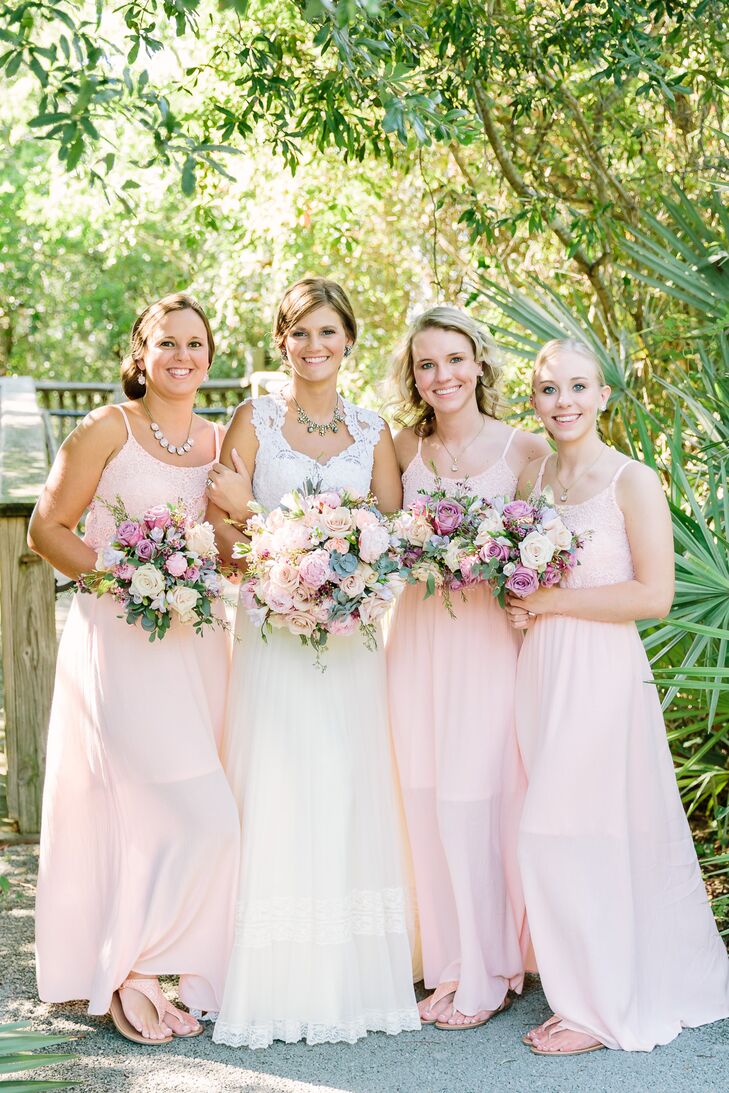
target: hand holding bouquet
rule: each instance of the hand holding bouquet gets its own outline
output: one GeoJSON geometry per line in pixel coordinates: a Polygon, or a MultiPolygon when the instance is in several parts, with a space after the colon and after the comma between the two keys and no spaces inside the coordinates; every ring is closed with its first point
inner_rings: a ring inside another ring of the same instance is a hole
{"type": "Polygon", "coordinates": [[[265,515],[259,505],[250,504],[255,514],[246,525],[251,542],[235,544],[234,557],[247,559],[247,578],[241,589],[241,601],[255,625],[260,627],[264,641],[273,627],[284,627],[314,649],[317,666],[322,667],[321,657],[329,635],[348,635],[359,631],[369,649],[376,649],[376,622],[387,610],[403,587],[399,556],[392,547],[389,529],[372,496],[356,497],[345,491],[319,491],[310,480],[301,491],[294,491],[284,497],[280,506],[265,515]]]}
{"type": "Polygon", "coordinates": [[[507,498],[495,498],[491,500],[476,538],[481,559],[485,567],[485,575],[492,583],[500,604],[504,607],[506,592],[524,599],[541,587],[552,587],[559,584],[566,573],[579,563],[578,554],[586,536],[580,537],[569,530],[554,507],[552,492],[547,489],[535,499],[511,501],[507,498]]]}
{"type": "Polygon", "coordinates": [[[213,528],[209,523],[190,522],[182,505],[161,505],[148,510],[141,519],[131,518],[118,497],[116,503],[107,505],[117,524],[111,544],[98,550],[95,570],[80,577],[77,583],[80,591],[113,596],[125,611],[127,624],[140,623],[151,641],[164,638],[174,617],[184,624],[191,624],[197,634],[201,634],[205,626],[214,624],[227,628],[227,620],[212,613],[212,602],[223,598],[223,582],[219,569],[213,528]]]}

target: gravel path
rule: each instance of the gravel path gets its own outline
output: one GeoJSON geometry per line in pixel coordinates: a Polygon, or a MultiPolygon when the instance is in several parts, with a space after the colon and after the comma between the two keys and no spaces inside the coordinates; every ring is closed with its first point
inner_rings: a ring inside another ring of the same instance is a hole
{"type": "Polygon", "coordinates": [[[535,1057],[520,1042],[521,1033],[547,1016],[546,1002],[536,979],[530,979],[522,999],[516,1000],[511,1010],[478,1031],[451,1034],[433,1029],[391,1037],[375,1033],[354,1045],[278,1045],[256,1052],[213,1045],[208,1031],[200,1038],[151,1049],[130,1044],[117,1037],[107,1018],[88,1017],[82,1003],[48,1007],[36,997],[33,962],[33,902],[37,847],[17,846],[3,850],[2,869],[10,878],[10,892],[0,898],[0,1021],[28,1019],[37,1030],[73,1033],[80,1037],[70,1049],[76,1057],[74,1063],[45,1068],[46,1078],[76,1078],[89,1093],[441,1093],[533,1093],[726,1093],[729,1088],[729,1021],[683,1032],[672,1044],[648,1054],[605,1051],[572,1059],[555,1060],[535,1057]]]}

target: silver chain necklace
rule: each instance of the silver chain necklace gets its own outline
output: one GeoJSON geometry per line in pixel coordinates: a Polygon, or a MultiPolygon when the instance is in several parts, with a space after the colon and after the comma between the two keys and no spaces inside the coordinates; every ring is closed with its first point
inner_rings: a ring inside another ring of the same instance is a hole
{"type": "Polygon", "coordinates": [[[562,491],[560,495],[560,502],[565,503],[567,500],[568,493],[598,462],[604,453],[605,448],[602,448],[597,457],[571,482],[569,486],[564,486],[559,477],[558,466],[559,461],[557,456],[555,467],[555,479],[562,491]]]}
{"type": "Polygon", "coordinates": [[[337,402],[334,409],[332,417],[329,422],[321,423],[315,421],[310,418],[292,394],[292,398],[298,410],[298,415],[297,419],[299,423],[306,426],[308,433],[318,432],[321,437],[325,437],[328,430],[336,434],[340,425],[345,421],[344,415],[340,409],[340,399],[337,394],[337,402]]]}
{"type": "Polygon", "coordinates": [[[458,461],[481,434],[485,426],[486,421],[485,416],[482,420],[480,428],[472,438],[461,450],[457,455],[454,455],[447,446],[437,430],[435,434],[445,450],[451,459],[451,465],[450,470],[454,473],[458,473],[458,461]]]}
{"type": "Polygon", "coordinates": [[[188,453],[194,445],[194,441],[191,434],[194,411],[191,416],[187,439],[182,446],[178,446],[169,441],[166,437],[158,424],[154,421],[150,412],[143,398],[142,405],[146,413],[150,420],[150,428],[161,447],[169,452],[178,456],[182,456],[188,453]]]}

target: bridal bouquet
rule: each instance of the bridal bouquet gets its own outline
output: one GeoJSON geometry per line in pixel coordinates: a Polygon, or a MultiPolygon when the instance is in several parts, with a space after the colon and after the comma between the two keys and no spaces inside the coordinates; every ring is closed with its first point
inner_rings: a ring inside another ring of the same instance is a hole
{"type": "Polygon", "coordinates": [[[288,493],[277,508],[266,515],[258,504],[250,503],[254,513],[245,527],[251,541],[236,544],[233,555],[247,561],[247,579],[241,587],[241,601],[265,641],[273,626],[284,628],[314,649],[317,667],[323,667],[321,659],[329,635],[349,635],[359,631],[369,649],[376,649],[376,621],[387,611],[403,587],[399,555],[392,545],[388,524],[372,496],[358,497],[344,491],[321,491],[309,480],[302,490],[288,493]]]}
{"type": "Polygon", "coordinates": [[[201,634],[204,627],[213,624],[228,628],[227,620],[212,612],[212,601],[223,599],[224,584],[219,569],[213,527],[207,523],[190,521],[182,504],[157,506],[150,509],[139,519],[131,517],[118,497],[114,504],[104,503],[115,518],[116,527],[111,543],[98,551],[95,570],[80,577],[77,583],[80,591],[112,596],[121,606],[130,625],[140,623],[151,641],[165,637],[174,616],[185,624],[191,624],[197,634],[201,634]]]}
{"type": "Polygon", "coordinates": [[[502,607],[508,592],[522,599],[540,588],[558,585],[567,572],[579,564],[578,553],[589,533],[579,536],[569,530],[555,509],[551,490],[547,489],[535,499],[527,501],[496,498],[490,500],[476,537],[484,575],[491,583],[502,607]]]}
{"type": "Polygon", "coordinates": [[[438,590],[449,613],[453,615],[451,594],[488,579],[490,572],[481,553],[481,546],[484,541],[484,520],[488,527],[490,503],[467,493],[465,482],[455,494],[447,493],[441,487],[431,492],[424,491],[412,504],[393,519],[392,528],[397,550],[401,554],[403,570],[409,583],[424,583],[426,599],[438,590]]]}

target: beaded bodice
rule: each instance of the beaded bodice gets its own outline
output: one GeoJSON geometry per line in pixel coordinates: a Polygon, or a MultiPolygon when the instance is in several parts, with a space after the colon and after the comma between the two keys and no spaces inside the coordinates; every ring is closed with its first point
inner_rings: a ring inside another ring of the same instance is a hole
{"type": "Polygon", "coordinates": [[[267,510],[275,508],[286,493],[302,486],[308,478],[324,489],[347,489],[358,496],[369,493],[373,470],[374,450],[384,424],[383,420],[376,414],[342,399],[345,423],[353,441],[344,450],[323,463],[291,447],[283,435],[282,430],[288,404],[280,393],[253,399],[252,418],[259,446],[256,458],[253,479],[254,498],[267,510]]]}
{"type": "MultiPolygon", "coordinates": [[[[116,521],[102,502],[114,502],[120,497],[131,517],[140,517],[149,508],[156,505],[182,501],[191,517],[200,519],[204,516],[206,505],[205,484],[212,462],[196,467],[168,465],[146,451],[133,436],[123,407],[116,407],[123,414],[127,430],[127,441],[103,470],[94,498],[86,517],[84,541],[95,549],[108,544],[113,536],[116,521]]],[[[219,445],[219,435],[216,427],[216,458],[219,445]]]]}
{"type": "MultiPolygon", "coordinates": [[[[616,498],[616,483],[623,470],[634,461],[628,460],[618,470],[608,485],[592,497],[581,503],[572,505],[562,504],[555,505],[563,521],[570,530],[578,534],[590,533],[578,555],[580,564],[568,573],[564,583],[567,588],[596,587],[628,581],[634,578],[632,558],[623,515],[616,498]]],[[[532,496],[538,495],[541,490],[545,459],[540,469],[532,496]]]]}
{"type": "Polygon", "coordinates": [[[484,498],[501,496],[514,497],[517,483],[517,476],[506,461],[507,452],[515,434],[512,432],[502,454],[490,467],[476,475],[470,476],[466,479],[457,479],[436,475],[432,469],[427,467],[422,457],[422,437],[419,441],[417,453],[405,470],[402,477],[404,497],[403,503],[405,508],[415,501],[420,490],[429,492],[438,488],[438,483],[448,494],[455,494],[459,488],[465,488],[470,494],[484,498]]]}

